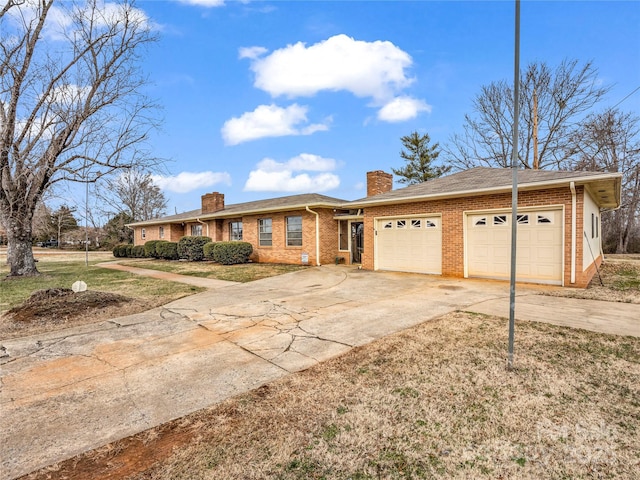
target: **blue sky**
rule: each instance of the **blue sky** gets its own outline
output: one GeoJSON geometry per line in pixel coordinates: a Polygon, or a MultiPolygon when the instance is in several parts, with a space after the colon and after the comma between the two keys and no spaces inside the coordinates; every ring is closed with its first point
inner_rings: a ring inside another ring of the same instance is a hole
{"type": "MultiPolygon", "coordinates": [[[[430,134],[433,142],[445,143],[453,133],[461,131],[465,113],[472,113],[472,99],[488,82],[513,79],[514,1],[483,2],[379,1],[362,2],[177,0],[173,1],[138,1],[138,5],[158,27],[161,41],[150,49],[142,64],[152,83],[148,92],[162,106],[163,128],[150,139],[154,154],[169,160],[162,175],[155,178],[168,199],[168,214],[198,208],[201,194],[215,190],[224,193],[227,204],[299,193],[316,192],[344,199],[363,197],[366,171],[402,166],[400,137],[415,131],[430,134]]],[[[593,62],[603,83],[613,84],[605,105],[615,105],[640,85],[640,2],[553,2],[523,1],[521,12],[521,65],[543,60],[553,66],[566,58],[593,62]]],[[[640,113],[640,90],[618,105],[622,110],[640,113]]]]}

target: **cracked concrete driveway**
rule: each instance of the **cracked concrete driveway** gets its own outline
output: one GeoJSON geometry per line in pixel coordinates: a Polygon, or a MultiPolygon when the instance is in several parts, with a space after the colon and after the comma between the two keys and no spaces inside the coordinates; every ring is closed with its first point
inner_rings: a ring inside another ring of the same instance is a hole
{"type": "MultiPolygon", "coordinates": [[[[449,312],[493,299],[508,299],[508,285],[500,282],[466,280],[387,272],[370,272],[343,266],[324,266],[243,284],[227,284],[144,313],[52,333],[1,342],[0,431],[1,479],[13,478],[187,414],[346,352],[350,349],[449,312]]],[[[535,291],[521,286],[517,292],[522,295],[535,291]]]]}

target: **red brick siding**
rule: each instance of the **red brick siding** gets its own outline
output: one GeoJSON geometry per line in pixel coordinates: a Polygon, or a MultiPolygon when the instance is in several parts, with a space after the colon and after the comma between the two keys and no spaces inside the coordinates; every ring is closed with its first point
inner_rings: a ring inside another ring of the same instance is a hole
{"type": "MultiPolygon", "coordinates": [[[[442,215],[443,240],[442,245],[442,275],[464,277],[464,212],[476,210],[507,209],[511,207],[511,193],[500,194],[486,195],[385,206],[371,207],[365,209],[365,232],[363,262],[363,269],[374,269],[374,218],[379,217],[430,213],[442,215]]],[[[542,207],[552,205],[564,205],[564,284],[570,287],[571,257],[571,193],[569,187],[536,191],[520,191],[518,197],[518,207],[542,207]]],[[[577,187],[577,224],[576,239],[577,253],[576,266],[582,266],[582,223],[583,187],[577,187]]],[[[590,270],[582,273],[581,268],[576,268],[576,283],[572,286],[585,287],[593,274],[590,270]]]]}

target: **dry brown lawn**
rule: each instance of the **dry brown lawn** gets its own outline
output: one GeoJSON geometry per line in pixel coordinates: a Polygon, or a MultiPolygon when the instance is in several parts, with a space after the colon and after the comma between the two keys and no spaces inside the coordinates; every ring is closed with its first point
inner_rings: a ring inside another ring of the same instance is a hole
{"type": "Polygon", "coordinates": [[[518,322],[516,328],[516,370],[505,369],[507,320],[456,312],[354,350],[338,358],[231,399],[220,404],[41,471],[28,478],[115,479],[393,479],[426,478],[637,479],[640,473],[640,338],[605,335],[536,323],[518,322]]]}
{"type": "MultiPolygon", "coordinates": [[[[506,319],[456,312],[356,349],[340,357],[193,414],[28,475],[29,479],[132,479],[139,480],[204,479],[408,479],[412,478],[507,479],[636,479],[640,477],[640,338],[614,336],[527,322],[516,322],[516,370],[505,369],[507,326],[506,319]]],[[[559,294],[640,303],[640,262],[610,260],[601,268],[604,288],[593,283],[587,290],[563,289],[559,294]]]]}

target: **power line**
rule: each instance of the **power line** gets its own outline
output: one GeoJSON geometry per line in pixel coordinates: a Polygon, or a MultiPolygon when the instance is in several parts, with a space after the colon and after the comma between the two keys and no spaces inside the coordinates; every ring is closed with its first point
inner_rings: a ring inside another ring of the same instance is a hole
{"type": "Polygon", "coordinates": [[[638,86],[631,92],[627,95],[615,105],[611,108],[615,108],[632,95],[639,90],[640,90],[640,86],[638,86]]]}

